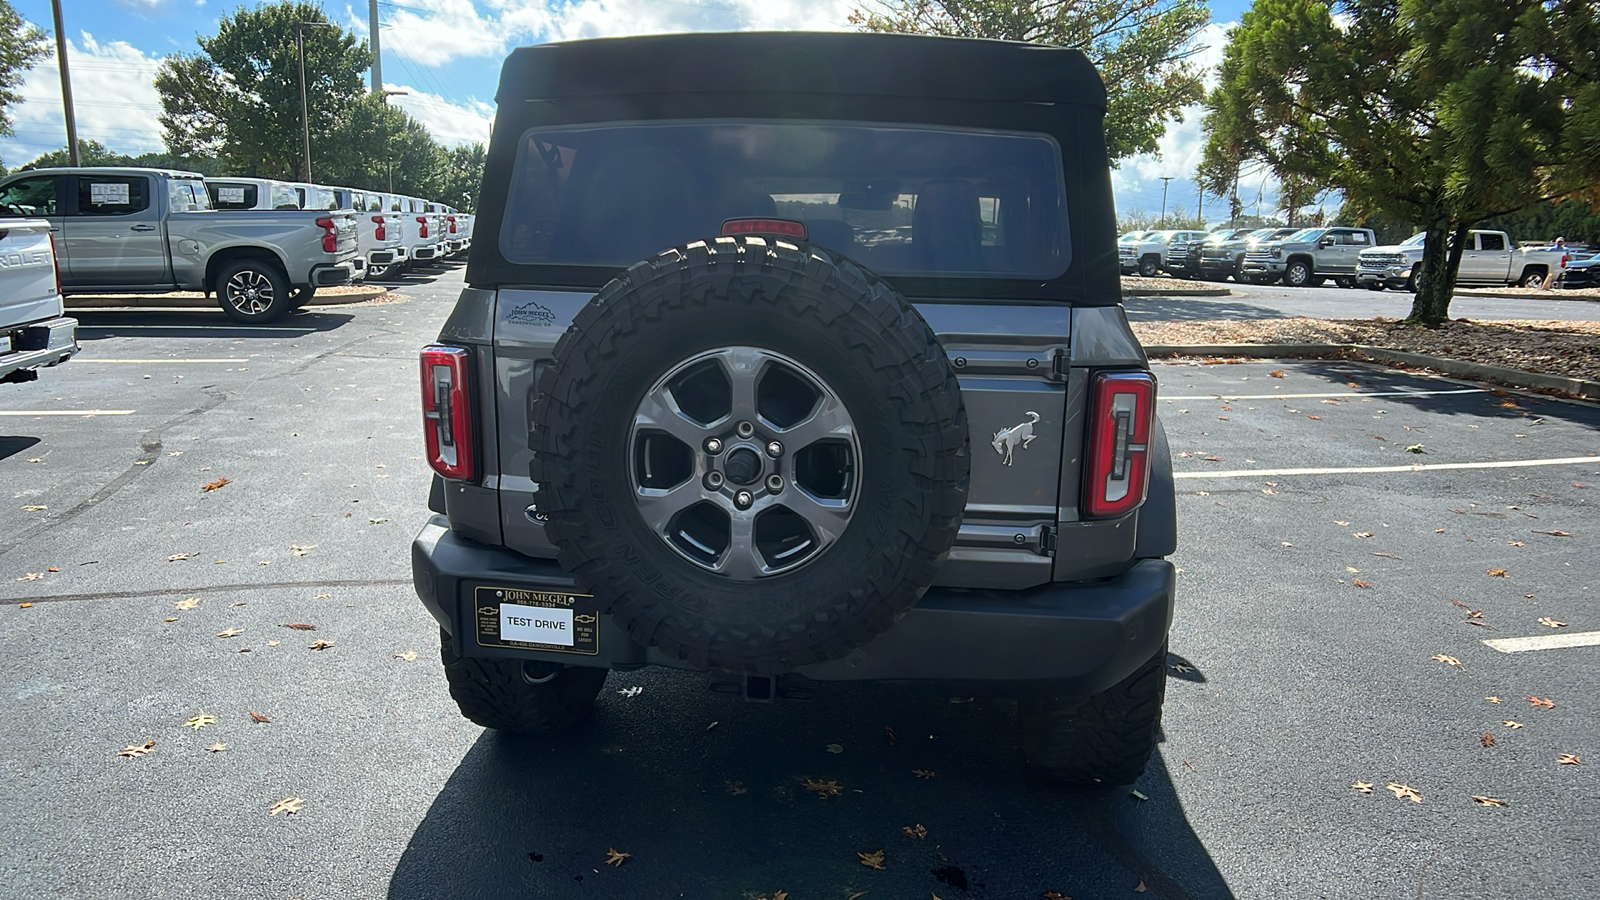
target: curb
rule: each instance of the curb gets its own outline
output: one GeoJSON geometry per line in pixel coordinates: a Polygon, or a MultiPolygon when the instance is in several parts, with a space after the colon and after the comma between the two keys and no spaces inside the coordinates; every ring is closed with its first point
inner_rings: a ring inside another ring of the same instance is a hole
{"type": "Polygon", "coordinates": [[[1464,290],[1458,289],[1453,295],[1458,297],[1494,298],[1524,300],[1555,300],[1573,302],[1579,302],[1600,303],[1600,298],[1580,296],[1559,289],[1553,290],[1546,294],[1522,294],[1489,290],[1464,290]]]}
{"type": "Polygon", "coordinates": [[[1179,289],[1158,291],[1126,288],[1121,291],[1124,298],[1135,297],[1214,297],[1231,296],[1233,292],[1226,288],[1202,289],[1179,289]]]}
{"type": "MultiPolygon", "coordinates": [[[[119,295],[71,295],[64,298],[65,309],[138,308],[217,308],[217,301],[192,292],[176,292],[163,294],[119,295]]],[[[341,305],[369,301],[389,291],[386,287],[371,286],[357,292],[338,294],[317,294],[307,306],[324,306],[341,305]]]]}
{"type": "Polygon", "coordinates": [[[1347,344],[1216,344],[1212,345],[1151,345],[1144,348],[1149,357],[1175,357],[1194,356],[1275,359],[1354,359],[1402,368],[1430,370],[1447,376],[1600,402],[1600,382],[1539,373],[1365,345],[1347,344]]]}

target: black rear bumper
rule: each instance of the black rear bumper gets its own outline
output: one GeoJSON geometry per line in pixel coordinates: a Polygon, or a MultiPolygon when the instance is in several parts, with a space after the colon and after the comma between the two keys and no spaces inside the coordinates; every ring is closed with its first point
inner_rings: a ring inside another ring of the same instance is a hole
{"type": "MultiPolygon", "coordinates": [[[[843,659],[801,667],[797,674],[818,681],[897,680],[987,683],[1048,683],[1052,693],[1088,695],[1102,691],[1126,677],[1162,647],[1173,617],[1175,570],[1165,559],[1142,560],[1117,577],[1090,582],[1056,583],[1022,591],[957,590],[934,588],[890,630],[843,659]]],[[[415,538],[412,549],[414,586],[424,605],[445,630],[460,637],[477,633],[469,619],[475,587],[485,586],[555,592],[575,592],[575,580],[556,563],[474,543],[452,533],[444,516],[434,516],[415,538]]],[[[458,638],[454,643],[462,655],[543,660],[578,666],[629,668],[652,664],[678,667],[683,664],[637,644],[607,615],[599,616],[599,656],[479,646],[475,640],[458,638]]]]}

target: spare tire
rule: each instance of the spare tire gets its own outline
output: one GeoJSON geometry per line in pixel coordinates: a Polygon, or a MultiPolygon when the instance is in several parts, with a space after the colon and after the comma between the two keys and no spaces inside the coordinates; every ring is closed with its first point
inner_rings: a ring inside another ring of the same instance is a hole
{"type": "Polygon", "coordinates": [[[539,508],[563,566],[634,639],[694,668],[770,674],[841,657],[888,629],[926,591],[956,535],[966,500],[969,471],[967,423],[956,376],[932,330],[913,307],[882,280],[850,260],[821,248],[740,236],[690,243],[636,264],[602,288],[561,338],[537,391],[531,439],[539,508]]]}

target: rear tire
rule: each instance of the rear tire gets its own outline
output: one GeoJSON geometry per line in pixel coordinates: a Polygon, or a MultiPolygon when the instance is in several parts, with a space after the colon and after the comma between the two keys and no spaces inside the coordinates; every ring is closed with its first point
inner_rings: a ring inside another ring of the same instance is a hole
{"type": "Polygon", "coordinates": [[[1124,785],[1134,782],[1143,772],[1155,747],[1165,690],[1167,649],[1166,645],[1128,677],[1102,693],[1086,698],[1032,698],[1019,700],[1023,750],[1031,767],[1051,779],[1068,783],[1124,785]]]}
{"type": "Polygon", "coordinates": [[[1518,282],[1519,287],[1537,287],[1542,285],[1546,276],[1539,270],[1530,268],[1524,271],[1518,282]]]}
{"type": "Polygon", "coordinates": [[[549,734],[565,730],[589,716],[608,673],[607,668],[571,667],[550,663],[464,657],[456,655],[451,635],[440,629],[441,655],[451,695],[464,717],[486,728],[518,734],[549,734]]]}
{"type": "Polygon", "coordinates": [[[287,277],[277,265],[253,258],[244,258],[225,265],[213,281],[213,290],[222,309],[234,321],[249,324],[266,324],[281,318],[291,311],[291,289],[287,277]]]}
{"type": "Polygon", "coordinates": [[[1139,273],[1141,277],[1151,278],[1156,276],[1159,271],[1159,259],[1153,256],[1148,256],[1141,260],[1139,266],[1139,273]]]}

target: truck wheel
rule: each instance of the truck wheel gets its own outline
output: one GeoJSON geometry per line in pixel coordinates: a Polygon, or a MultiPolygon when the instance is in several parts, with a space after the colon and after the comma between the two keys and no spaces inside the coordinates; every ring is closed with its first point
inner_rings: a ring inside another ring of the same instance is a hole
{"type": "Polygon", "coordinates": [[[1283,275],[1283,284],[1294,287],[1303,287],[1308,285],[1312,277],[1311,267],[1303,261],[1295,260],[1289,263],[1283,275]]]}
{"type": "Polygon", "coordinates": [[[1543,283],[1545,275],[1544,271],[1534,268],[1529,268],[1524,270],[1517,284],[1522,287],[1538,287],[1543,283]]]}
{"type": "Polygon", "coordinates": [[[1165,690],[1167,647],[1163,648],[1119,684],[1089,698],[1029,698],[1018,701],[1023,748],[1031,767],[1057,781],[1082,784],[1099,783],[1118,785],[1133,783],[1143,772],[1155,747],[1165,690]]]}
{"type": "Polygon", "coordinates": [[[1333,280],[1337,287],[1345,289],[1352,289],[1356,287],[1356,280],[1354,276],[1336,276],[1333,280]]]}
{"type": "Polygon", "coordinates": [[[269,323],[280,318],[291,310],[290,286],[287,277],[276,265],[255,259],[245,258],[225,265],[215,278],[213,290],[223,311],[234,321],[252,324],[269,323]]]}
{"type": "Polygon", "coordinates": [[[488,729],[525,734],[546,734],[562,731],[589,716],[607,676],[607,668],[571,667],[553,663],[462,657],[454,652],[452,636],[440,629],[441,655],[451,695],[464,717],[488,729]]]}
{"type": "Polygon", "coordinates": [[[1139,268],[1139,274],[1143,277],[1149,278],[1154,277],[1159,273],[1159,259],[1154,256],[1147,256],[1140,261],[1139,268]]]}
{"type": "Polygon", "coordinates": [[[533,407],[534,479],[561,564],[633,638],[693,667],[768,675],[843,656],[887,629],[924,594],[955,537],[966,502],[969,471],[968,428],[956,375],[934,333],[911,305],[883,280],[830,250],[751,238],[720,238],[673,248],[626,270],[590,301],[558,343],[533,407]]]}

